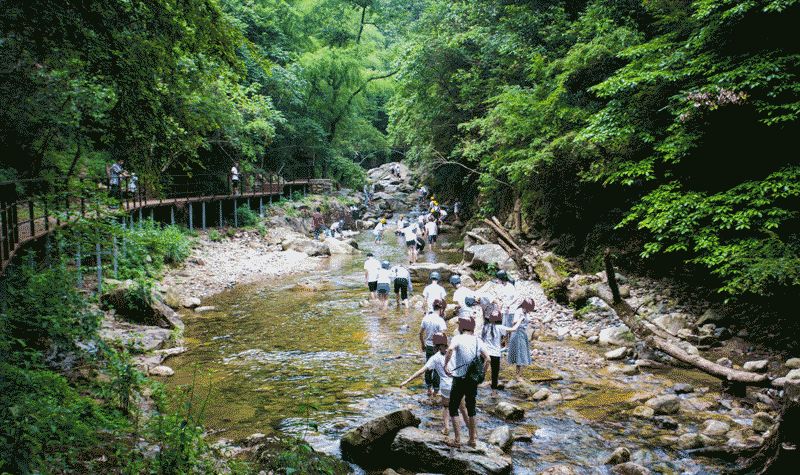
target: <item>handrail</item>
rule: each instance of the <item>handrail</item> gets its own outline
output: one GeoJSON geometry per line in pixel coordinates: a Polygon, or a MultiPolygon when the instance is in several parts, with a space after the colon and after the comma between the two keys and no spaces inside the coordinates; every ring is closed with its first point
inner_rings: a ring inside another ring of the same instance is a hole
{"type": "Polygon", "coordinates": [[[107,182],[104,187],[98,182],[82,177],[77,177],[66,184],[53,184],[41,179],[25,179],[0,183],[0,274],[3,273],[21,247],[27,243],[37,240],[70,223],[82,218],[94,219],[103,217],[101,209],[109,198],[100,196],[108,192],[125,213],[130,213],[148,208],[243,198],[262,198],[291,193],[293,187],[301,187],[306,190],[320,181],[311,179],[304,179],[288,181],[278,177],[242,173],[238,184],[235,188],[228,177],[226,190],[221,190],[220,183],[198,182],[175,183],[175,178],[219,177],[219,174],[198,174],[166,175],[161,179],[172,184],[160,190],[151,189],[147,184],[137,182],[132,186],[131,176],[120,177],[120,183],[113,187],[107,182]],[[43,185],[39,187],[25,186],[37,182],[43,185]],[[205,185],[201,191],[197,189],[201,184],[205,185]],[[93,206],[97,213],[91,213],[93,206]],[[20,184],[24,190],[19,192],[20,184]]]}

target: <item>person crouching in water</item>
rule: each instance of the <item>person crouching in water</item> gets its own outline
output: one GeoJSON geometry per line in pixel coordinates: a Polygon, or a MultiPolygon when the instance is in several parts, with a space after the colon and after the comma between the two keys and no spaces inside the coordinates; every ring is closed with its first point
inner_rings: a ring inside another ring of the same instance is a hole
{"type": "MultiPolygon", "coordinates": [[[[418,370],[400,385],[401,389],[413,380],[421,375],[430,371],[435,372],[439,378],[439,394],[441,397],[443,426],[442,433],[447,437],[449,430],[449,407],[452,385],[452,377],[448,376],[445,370],[445,356],[448,346],[448,340],[446,335],[442,333],[437,333],[432,336],[432,341],[436,351],[431,357],[427,359],[426,364],[418,370]]],[[[463,400],[459,406],[459,411],[464,421],[465,425],[469,425],[468,415],[466,406],[463,400]]]]}
{"type": "Polygon", "coordinates": [[[502,316],[499,309],[492,309],[491,313],[484,316],[484,323],[481,332],[481,339],[490,358],[491,374],[491,383],[492,395],[494,398],[497,394],[501,355],[501,343],[502,337],[509,333],[517,330],[521,322],[519,320],[515,322],[515,326],[509,327],[502,325],[502,316]]]}
{"type": "Polygon", "coordinates": [[[388,307],[388,296],[391,288],[392,278],[390,271],[390,263],[384,260],[381,264],[381,268],[378,270],[377,277],[377,284],[376,289],[381,308],[385,311],[388,307]]]}
{"type": "Polygon", "coordinates": [[[508,340],[508,346],[507,359],[510,364],[516,365],[516,377],[521,378],[523,366],[527,366],[531,364],[531,355],[529,339],[527,333],[527,327],[530,320],[530,314],[535,310],[535,304],[532,299],[528,298],[521,302],[514,315],[514,321],[513,330],[508,340]]]}
{"type": "Polygon", "coordinates": [[[477,447],[477,435],[475,422],[477,389],[481,381],[476,381],[468,375],[468,369],[476,359],[482,358],[483,371],[486,372],[490,363],[490,357],[478,338],[474,335],[475,321],[467,318],[459,318],[458,323],[460,334],[454,337],[445,355],[445,372],[453,378],[449,408],[449,412],[453,427],[454,436],[453,441],[448,443],[455,447],[460,447],[460,432],[457,420],[459,409],[462,399],[465,400],[468,416],[469,446],[477,447]],[[454,358],[454,363],[451,370],[449,364],[454,358]]]}
{"type": "MultiPolygon", "coordinates": [[[[438,299],[434,301],[433,308],[426,313],[422,320],[419,335],[421,349],[424,353],[426,362],[436,351],[433,341],[433,336],[438,333],[445,333],[447,330],[447,325],[444,319],[444,310],[446,306],[444,300],[438,299]]],[[[425,382],[429,399],[433,397],[434,392],[438,390],[439,386],[438,376],[431,369],[425,373],[425,382]]]]}

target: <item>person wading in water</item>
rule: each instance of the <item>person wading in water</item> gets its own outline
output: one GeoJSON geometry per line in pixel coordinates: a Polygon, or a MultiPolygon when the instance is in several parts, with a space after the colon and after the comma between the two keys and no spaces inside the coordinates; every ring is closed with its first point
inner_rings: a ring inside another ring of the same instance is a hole
{"type": "MultiPolygon", "coordinates": [[[[447,336],[443,333],[437,333],[432,336],[432,341],[436,351],[426,362],[423,366],[400,385],[401,389],[421,375],[430,371],[435,372],[439,379],[439,394],[441,397],[443,426],[442,432],[446,437],[449,433],[449,399],[451,394],[452,384],[452,377],[447,375],[444,364],[445,360],[445,356],[448,346],[448,341],[447,336]]],[[[465,403],[462,401],[459,407],[459,411],[463,419],[465,425],[469,425],[468,415],[465,403]]]]}
{"type": "MultiPolygon", "coordinates": [[[[419,335],[421,349],[424,353],[426,362],[436,351],[433,341],[434,334],[447,332],[447,324],[443,318],[444,314],[445,302],[442,300],[436,300],[432,310],[428,311],[422,320],[419,335]]],[[[438,376],[431,370],[425,372],[425,382],[429,399],[432,398],[434,394],[439,388],[438,376]]]]}
{"type": "Polygon", "coordinates": [[[502,325],[502,315],[498,309],[493,309],[492,313],[484,317],[484,322],[481,334],[481,339],[490,358],[491,374],[491,388],[493,397],[497,396],[498,381],[501,359],[501,343],[502,337],[509,333],[517,330],[521,322],[519,320],[515,322],[515,326],[509,327],[502,325]]]}
{"type": "Polygon", "coordinates": [[[381,264],[374,256],[372,253],[368,253],[367,258],[364,264],[365,278],[370,294],[370,300],[376,300],[378,272],[380,270],[381,264]]]}
{"type": "Polygon", "coordinates": [[[453,440],[447,443],[454,447],[459,447],[461,442],[458,421],[459,408],[463,398],[465,400],[468,416],[469,446],[473,447],[477,446],[476,420],[475,422],[477,389],[481,381],[476,381],[472,374],[476,364],[481,363],[484,374],[488,369],[490,358],[488,353],[474,333],[475,324],[474,320],[460,317],[458,322],[460,334],[454,337],[445,355],[445,372],[454,378],[449,405],[449,412],[453,427],[453,440]],[[451,371],[450,360],[455,360],[451,371]],[[478,359],[482,357],[482,362],[478,359]]]}

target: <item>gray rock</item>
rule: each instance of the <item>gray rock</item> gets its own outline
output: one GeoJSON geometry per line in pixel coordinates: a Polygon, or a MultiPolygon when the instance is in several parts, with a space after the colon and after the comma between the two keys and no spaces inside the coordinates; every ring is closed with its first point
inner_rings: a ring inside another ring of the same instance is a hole
{"type": "Polygon", "coordinates": [[[517,406],[506,401],[500,401],[491,411],[496,415],[506,420],[521,420],[524,416],[524,410],[518,406],[517,406]]]}
{"type": "Polygon", "coordinates": [[[201,304],[201,300],[195,297],[188,297],[184,299],[183,299],[181,303],[182,307],[192,309],[199,307],[201,304]]]}
{"type": "Polygon", "coordinates": [[[701,429],[701,434],[711,437],[721,437],[725,435],[730,429],[730,425],[727,423],[719,420],[709,419],[704,422],[701,429]]]}
{"type": "Polygon", "coordinates": [[[194,309],[195,313],[202,313],[216,310],[216,306],[202,306],[194,309]]]}
{"type": "Polygon", "coordinates": [[[800,381],[800,369],[792,369],[786,374],[785,378],[786,380],[795,382],[800,381]]]}
{"type": "Polygon", "coordinates": [[[325,244],[318,241],[300,236],[291,236],[280,243],[284,251],[289,250],[304,253],[309,256],[326,256],[331,254],[331,250],[325,244]]]}
{"type": "Polygon", "coordinates": [[[476,244],[465,249],[464,257],[469,263],[469,267],[476,269],[484,269],[489,266],[495,264],[499,269],[512,270],[516,270],[517,267],[510,255],[498,244],[476,244]]]}
{"type": "Polygon", "coordinates": [[[488,443],[496,446],[505,452],[508,452],[511,448],[514,441],[510,427],[507,424],[502,426],[498,427],[492,431],[488,439],[488,443]]]}
{"type": "Polygon", "coordinates": [[[591,336],[586,339],[586,343],[591,344],[595,344],[599,343],[599,336],[595,335],[594,335],[592,336],[591,336]]]}
{"type": "Polygon", "coordinates": [[[344,255],[357,254],[359,251],[354,247],[346,242],[330,237],[325,239],[324,243],[328,248],[331,255],[344,255]]]}
{"type": "Polygon", "coordinates": [[[607,351],[604,355],[607,360],[620,360],[625,358],[628,352],[628,348],[624,347],[620,347],[613,350],[607,351]]]}
{"type": "Polygon", "coordinates": [[[791,369],[800,369],[800,358],[790,358],[785,362],[785,366],[791,369]]]}
{"type": "Polygon", "coordinates": [[[676,444],[679,449],[683,450],[687,450],[710,446],[714,444],[714,441],[709,437],[702,434],[694,433],[687,433],[678,437],[676,444]]]}
{"type": "Polygon", "coordinates": [[[768,367],[769,361],[767,360],[758,360],[754,361],[748,361],[744,363],[743,368],[745,371],[762,372],[766,371],[768,367]]]}
{"type": "Polygon", "coordinates": [[[611,470],[614,474],[621,475],[648,475],[652,472],[645,467],[632,462],[626,462],[621,464],[615,465],[611,470]]]}
{"type": "Polygon", "coordinates": [[[578,475],[579,473],[576,468],[568,465],[557,465],[555,466],[549,467],[540,472],[539,471],[539,475],[578,475]]]}
{"type": "Polygon", "coordinates": [[[607,457],[604,463],[606,465],[616,465],[624,463],[630,461],[631,453],[629,449],[625,447],[618,447],[607,457]]]}
{"type": "Polygon", "coordinates": [[[684,327],[686,327],[690,319],[688,315],[681,313],[672,313],[668,314],[660,315],[652,319],[654,323],[670,332],[670,333],[675,334],[684,327]]]}
{"type": "Polygon", "coordinates": [[[116,287],[105,292],[100,299],[101,305],[106,309],[112,309],[116,310],[116,315],[134,323],[157,326],[170,329],[177,328],[181,329],[185,326],[176,312],[162,301],[158,295],[151,291],[142,287],[133,280],[126,280],[116,287]]]}
{"type": "Polygon", "coordinates": [[[419,283],[428,283],[431,272],[439,272],[442,279],[440,282],[441,285],[449,285],[447,283],[450,277],[455,274],[459,274],[458,268],[444,263],[417,263],[407,267],[411,276],[412,282],[419,283]]]}
{"type": "Polygon", "coordinates": [[[646,406],[636,406],[632,411],[632,415],[636,417],[647,419],[654,417],[655,412],[653,408],[646,406]]]}
{"type": "Polygon", "coordinates": [[[652,419],[654,423],[658,428],[666,430],[673,430],[678,428],[679,424],[672,418],[668,416],[662,416],[656,416],[652,419]]]}
{"type": "Polygon", "coordinates": [[[650,399],[646,401],[645,405],[652,408],[657,415],[668,415],[677,413],[680,408],[680,399],[673,395],[662,395],[650,399]]]}
{"type": "Polygon", "coordinates": [[[535,392],[531,395],[531,399],[535,401],[541,401],[545,400],[550,396],[550,392],[549,390],[545,388],[541,388],[535,392]]]}
{"type": "Polygon", "coordinates": [[[723,357],[716,360],[716,364],[729,368],[733,368],[733,364],[732,362],[729,358],[723,357]]]}
{"type": "Polygon", "coordinates": [[[343,458],[356,463],[365,467],[380,466],[386,466],[385,462],[389,456],[392,443],[396,435],[401,429],[419,425],[420,421],[410,410],[399,410],[371,420],[345,433],[340,440],[340,446],[343,458]]]}
{"type": "Polygon", "coordinates": [[[510,474],[512,466],[511,458],[496,447],[479,442],[477,448],[472,448],[463,444],[459,450],[454,450],[446,444],[445,437],[437,433],[427,432],[414,427],[408,427],[399,431],[391,445],[393,459],[400,465],[411,470],[432,472],[446,474],[493,475],[510,474]]]}
{"type": "Polygon", "coordinates": [[[675,394],[686,394],[694,392],[695,390],[693,386],[687,383],[678,383],[673,386],[672,389],[675,394]]]}
{"type": "Polygon", "coordinates": [[[635,338],[628,327],[624,325],[617,326],[606,328],[600,331],[598,338],[601,345],[626,346],[631,346],[635,343],[635,338]]]}
{"type": "Polygon", "coordinates": [[[767,431],[771,428],[774,423],[774,419],[770,414],[763,412],[757,412],[753,417],[752,423],[752,427],[754,431],[759,433],[763,433],[767,431]]]}
{"type": "Polygon", "coordinates": [[[174,375],[174,370],[169,367],[164,365],[160,365],[149,369],[148,373],[152,376],[157,376],[166,377],[174,375]]]}
{"type": "Polygon", "coordinates": [[[712,308],[707,309],[697,321],[696,324],[699,326],[703,325],[707,323],[716,323],[720,322],[725,318],[720,313],[712,308]]]}

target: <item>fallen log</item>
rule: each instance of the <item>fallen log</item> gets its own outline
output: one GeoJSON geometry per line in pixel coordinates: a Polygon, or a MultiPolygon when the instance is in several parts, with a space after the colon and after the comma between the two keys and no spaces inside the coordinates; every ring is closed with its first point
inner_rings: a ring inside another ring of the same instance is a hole
{"type": "Polygon", "coordinates": [[[606,276],[609,284],[604,284],[599,282],[571,289],[568,293],[569,298],[574,302],[592,297],[598,297],[612,308],[623,323],[628,326],[635,336],[653,348],[657,349],[679,361],[690,365],[700,370],[733,384],[753,386],[770,386],[770,381],[766,375],[725,367],[709,360],[699,355],[690,353],[679,345],[679,341],[670,334],[647,321],[638,318],[633,308],[612,290],[616,284],[616,277],[611,259],[610,252],[605,255],[606,265],[606,276]]]}
{"type": "Polygon", "coordinates": [[[499,221],[494,215],[491,220],[492,221],[484,220],[486,223],[493,227],[500,237],[504,239],[513,247],[519,252],[523,252],[522,248],[518,245],[511,235],[505,229],[499,221]]]}
{"type": "Polygon", "coordinates": [[[535,273],[534,268],[525,258],[523,250],[503,227],[499,222],[495,216],[493,220],[485,219],[482,221],[486,224],[498,235],[498,244],[508,253],[519,269],[525,272],[529,275],[533,275],[535,273]]]}
{"type": "Polygon", "coordinates": [[[485,238],[481,236],[470,231],[466,233],[466,235],[484,244],[493,244],[492,242],[485,238]]]}

